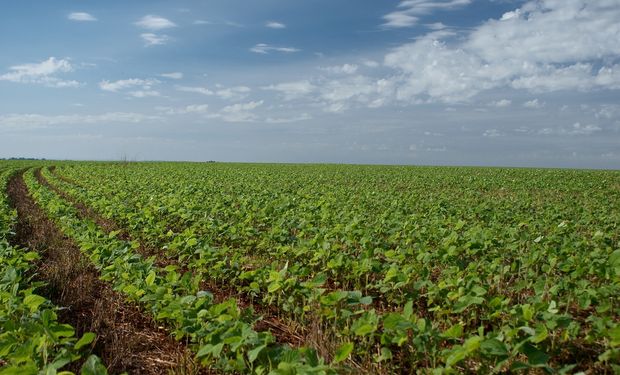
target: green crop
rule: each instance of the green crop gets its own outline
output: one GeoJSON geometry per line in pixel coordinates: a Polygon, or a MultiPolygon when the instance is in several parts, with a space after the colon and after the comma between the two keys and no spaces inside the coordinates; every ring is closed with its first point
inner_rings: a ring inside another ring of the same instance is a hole
{"type": "MultiPolygon", "coordinates": [[[[9,179],[23,166],[20,162],[0,167],[0,238],[0,374],[71,374],[67,371],[62,371],[63,366],[87,356],[86,348],[96,339],[93,333],[87,332],[79,339],[75,337],[75,330],[69,325],[58,322],[56,312],[57,308],[45,297],[36,294],[38,288],[43,285],[39,282],[33,282],[32,275],[35,261],[39,260],[39,254],[15,247],[9,243],[17,216],[15,211],[10,208],[5,193],[9,179]]],[[[107,374],[106,368],[100,365],[93,372],[89,368],[101,363],[98,357],[91,355],[87,360],[81,371],[82,374],[107,374]]]]}
{"type": "Polygon", "coordinates": [[[167,163],[57,163],[54,172],[44,167],[41,174],[54,186],[127,230],[132,242],[124,242],[77,215],[75,208],[27,175],[28,184],[38,201],[101,270],[104,278],[171,327],[176,336],[189,338],[202,362],[226,370],[261,373],[352,372],[390,373],[419,371],[440,373],[530,371],[536,369],[547,372],[620,371],[620,173],[613,171],[589,171],[534,169],[167,163]],[[275,336],[272,322],[289,328],[275,336]],[[232,297],[216,302],[216,293],[232,297]],[[150,258],[137,254],[146,248],[150,258]]]}

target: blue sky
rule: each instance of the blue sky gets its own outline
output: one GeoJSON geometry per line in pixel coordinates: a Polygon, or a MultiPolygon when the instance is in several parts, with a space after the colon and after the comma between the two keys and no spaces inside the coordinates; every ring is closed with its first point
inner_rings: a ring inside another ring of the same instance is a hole
{"type": "Polygon", "coordinates": [[[620,161],[620,0],[418,0],[384,1],[359,0],[265,1],[29,1],[3,3],[0,21],[0,157],[23,156],[68,159],[193,160],[468,165],[545,166],[592,168],[618,168],[620,161]]]}

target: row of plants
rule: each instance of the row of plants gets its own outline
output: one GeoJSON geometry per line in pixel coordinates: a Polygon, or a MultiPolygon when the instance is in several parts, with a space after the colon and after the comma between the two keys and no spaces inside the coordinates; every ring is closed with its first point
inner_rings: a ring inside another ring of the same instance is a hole
{"type": "Polygon", "coordinates": [[[338,338],[334,359],[346,358],[350,352],[357,363],[368,361],[392,368],[426,367],[464,370],[474,365],[490,369],[539,367],[561,369],[613,366],[618,360],[618,237],[619,209],[617,172],[436,168],[165,164],[83,164],[61,167],[58,173],[74,181],[106,181],[102,183],[72,184],[45,173],[54,184],[129,229],[131,234],[202,277],[224,283],[266,305],[276,307],[282,315],[306,325],[317,318],[330,337],[338,338]]]}
{"type": "Polygon", "coordinates": [[[38,182],[31,170],[23,176],[35,200],[69,237],[75,240],[85,254],[100,271],[102,279],[111,283],[114,289],[126,295],[128,299],[141,305],[159,321],[165,322],[177,339],[187,339],[191,344],[199,360],[205,365],[228,371],[263,374],[323,374],[334,373],[333,367],[329,365],[311,348],[295,348],[277,343],[275,338],[269,331],[257,332],[253,327],[258,319],[251,310],[240,308],[235,299],[231,298],[219,303],[215,303],[213,294],[201,288],[201,276],[180,270],[177,266],[156,267],[154,257],[145,259],[134,251],[141,245],[135,241],[125,241],[117,238],[118,233],[106,233],[91,220],[80,218],[75,207],[38,182]]]}
{"type": "Polygon", "coordinates": [[[80,337],[76,337],[76,332],[72,326],[58,321],[57,313],[58,309],[45,297],[36,293],[44,284],[35,280],[36,264],[40,259],[40,254],[10,245],[17,219],[17,213],[10,206],[6,192],[9,180],[24,166],[20,165],[4,165],[0,169],[0,374],[72,374],[64,368],[77,361],[82,361],[81,374],[107,374],[106,368],[97,356],[89,354],[90,345],[96,338],[95,333],[89,332],[80,337]]]}

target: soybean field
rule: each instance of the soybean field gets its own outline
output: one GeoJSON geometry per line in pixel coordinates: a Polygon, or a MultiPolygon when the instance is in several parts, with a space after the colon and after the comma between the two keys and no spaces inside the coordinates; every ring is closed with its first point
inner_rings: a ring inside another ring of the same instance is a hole
{"type": "Polygon", "coordinates": [[[583,170],[339,165],[253,164],[216,163],[0,161],[0,374],[111,373],[371,374],[538,373],[620,373],[620,171],[583,170]]]}

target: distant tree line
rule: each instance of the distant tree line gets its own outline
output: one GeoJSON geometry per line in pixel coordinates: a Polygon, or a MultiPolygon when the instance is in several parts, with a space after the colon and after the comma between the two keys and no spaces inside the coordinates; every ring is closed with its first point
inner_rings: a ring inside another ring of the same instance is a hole
{"type": "Polygon", "coordinates": [[[39,160],[44,161],[47,159],[45,158],[37,158],[19,157],[12,157],[10,158],[0,158],[0,160],[39,160]]]}

